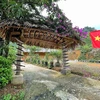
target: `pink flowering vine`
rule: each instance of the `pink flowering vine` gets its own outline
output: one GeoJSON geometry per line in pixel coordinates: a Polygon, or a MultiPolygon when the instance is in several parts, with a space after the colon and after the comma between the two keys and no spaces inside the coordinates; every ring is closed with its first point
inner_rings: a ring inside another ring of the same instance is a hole
{"type": "Polygon", "coordinates": [[[69,20],[61,10],[58,5],[57,6],[54,2],[51,6],[44,5],[44,6],[47,10],[48,16],[46,19],[46,22],[48,23],[46,23],[48,26],[50,28],[55,32],[61,35],[68,36],[70,37],[71,35],[71,37],[75,35],[72,34],[77,34],[81,40],[82,37],[82,39],[85,38],[86,38],[87,34],[87,32],[84,32],[82,28],[76,27],[73,28],[72,25],[71,20],[69,20]]]}

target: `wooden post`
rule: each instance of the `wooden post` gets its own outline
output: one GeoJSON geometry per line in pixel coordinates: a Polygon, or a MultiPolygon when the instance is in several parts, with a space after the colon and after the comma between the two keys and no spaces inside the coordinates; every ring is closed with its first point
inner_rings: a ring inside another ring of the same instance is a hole
{"type": "Polygon", "coordinates": [[[3,54],[3,51],[4,41],[1,37],[0,40],[0,56],[4,55],[3,54]]]}
{"type": "Polygon", "coordinates": [[[23,48],[22,43],[21,41],[17,41],[19,42],[17,43],[18,45],[18,49],[17,47],[18,51],[17,54],[16,67],[16,75],[20,75],[21,68],[19,68],[23,65],[21,65],[22,59],[21,59],[23,55],[22,54],[23,50],[21,49],[23,48]]]}
{"type": "Polygon", "coordinates": [[[65,75],[71,72],[70,71],[69,65],[70,66],[68,62],[69,61],[68,58],[68,50],[67,50],[65,45],[63,43],[62,48],[63,60],[63,67],[61,71],[61,73],[65,75]]]}
{"type": "Polygon", "coordinates": [[[9,53],[9,49],[10,37],[10,33],[11,35],[10,29],[6,31],[5,44],[6,48],[4,49],[5,53],[5,55],[3,55],[7,58],[9,53]]]}

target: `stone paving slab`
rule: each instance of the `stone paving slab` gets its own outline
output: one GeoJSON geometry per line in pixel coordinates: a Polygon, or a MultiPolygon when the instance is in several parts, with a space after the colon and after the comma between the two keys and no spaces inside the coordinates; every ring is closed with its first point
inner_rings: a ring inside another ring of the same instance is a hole
{"type": "Polygon", "coordinates": [[[27,67],[21,69],[25,71],[21,72],[24,74],[24,83],[26,95],[25,96],[25,100],[100,100],[100,81],[97,81],[92,79],[86,78],[76,75],[71,74],[67,76],[65,76],[58,72],[48,69],[47,69],[29,64],[24,63],[24,65],[27,67]]]}

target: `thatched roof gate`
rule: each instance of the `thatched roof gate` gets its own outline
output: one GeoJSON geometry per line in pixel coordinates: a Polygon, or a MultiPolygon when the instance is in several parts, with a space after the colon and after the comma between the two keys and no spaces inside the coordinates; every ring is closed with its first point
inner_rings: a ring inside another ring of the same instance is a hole
{"type": "Polygon", "coordinates": [[[34,25],[29,23],[29,22],[20,23],[20,22],[12,20],[5,20],[1,22],[0,25],[0,37],[5,38],[7,34],[7,31],[10,31],[8,32],[10,39],[10,41],[15,42],[16,42],[16,39],[18,39],[24,43],[24,44],[31,45],[39,46],[44,48],[48,48],[61,49],[62,47],[62,43],[64,43],[68,49],[70,48],[74,48],[75,46],[79,44],[83,44],[81,40],[80,41],[75,34],[74,37],[70,37],[62,35],[59,34],[54,32],[45,26],[41,26],[34,24],[34,25]]]}
{"type": "MultiPolygon", "coordinates": [[[[75,46],[80,45],[78,44],[82,45],[83,43],[80,39],[78,35],[74,34],[73,30],[71,29],[72,36],[61,35],[55,32],[51,29],[44,25],[42,26],[38,24],[32,24],[28,22],[24,22],[22,23],[16,20],[4,20],[0,22],[0,38],[7,39],[10,41],[15,42],[22,41],[24,44],[31,45],[39,46],[45,48],[58,49],[62,49],[63,51],[63,67],[64,65],[63,69],[65,70],[62,70],[65,75],[66,73],[65,69],[69,66],[67,60],[68,62],[68,57],[67,53],[66,53],[68,49],[75,48],[75,46]]],[[[18,67],[20,64],[19,62],[17,65],[17,69],[20,70],[20,68],[18,67]]],[[[20,61],[19,59],[16,61],[20,61]]]]}

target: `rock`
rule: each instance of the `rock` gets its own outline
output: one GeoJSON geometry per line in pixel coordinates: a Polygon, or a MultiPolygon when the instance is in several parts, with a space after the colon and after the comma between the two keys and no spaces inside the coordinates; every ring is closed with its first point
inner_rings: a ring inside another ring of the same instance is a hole
{"type": "Polygon", "coordinates": [[[30,87],[26,92],[25,99],[23,100],[62,100],[60,98],[55,96],[53,92],[48,89],[48,88],[44,83],[43,81],[43,83],[34,81],[33,82],[30,87]]]}
{"type": "Polygon", "coordinates": [[[71,94],[60,90],[61,91],[56,92],[55,94],[56,96],[61,98],[61,100],[80,100],[71,94]]]}
{"type": "Polygon", "coordinates": [[[13,85],[22,85],[24,82],[23,78],[23,74],[19,74],[21,75],[13,75],[13,77],[11,83],[13,85]]]}

